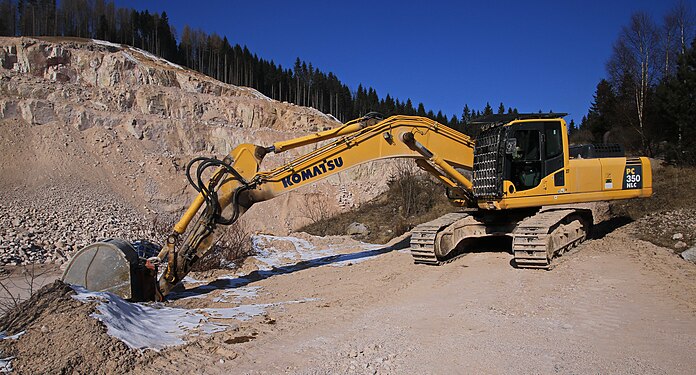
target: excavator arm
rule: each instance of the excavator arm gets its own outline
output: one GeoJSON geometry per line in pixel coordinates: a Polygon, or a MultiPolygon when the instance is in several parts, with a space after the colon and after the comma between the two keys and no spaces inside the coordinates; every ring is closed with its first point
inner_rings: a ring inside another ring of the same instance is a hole
{"type": "Polygon", "coordinates": [[[277,142],[268,147],[242,143],[234,149],[222,160],[203,158],[194,159],[187,167],[187,177],[199,194],[174,227],[166,245],[156,259],[151,259],[151,264],[167,260],[166,268],[158,283],[158,300],[166,295],[190,270],[193,264],[213,246],[219,226],[233,223],[255,203],[266,201],[293,190],[310,184],[359,164],[379,159],[394,158],[414,158],[420,167],[438,178],[456,194],[473,203],[471,181],[463,175],[461,171],[471,171],[473,164],[474,142],[467,136],[426,118],[409,116],[395,116],[382,120],[369,115],[345,124],[341,127],[286,141],[277,142]],[[282,153],[299,147],[317,144],[324,141],[328,143],[270,171],[261,171],[261,164],[265,156],[271,153],[282,153]],[[207,182],[202,176],[206,169],[212,167],[218,168],[207,182]],[[180,240],[198,214],[184,241],[180,240]],[[196,170],[195,177],[191,171],[195,166],[196,170]]]}

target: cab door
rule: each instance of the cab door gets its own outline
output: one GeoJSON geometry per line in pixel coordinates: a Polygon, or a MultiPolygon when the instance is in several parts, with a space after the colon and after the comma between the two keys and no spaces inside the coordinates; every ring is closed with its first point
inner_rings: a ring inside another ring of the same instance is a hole
{"type": "Polygon", "coordinates": [[[563,141],[562,127],[560,122],[546,122],[544,125],[544,129],[543,142],[545,146],[544,165],[544,177],[553,174],[554,176],[553,183],[554,187],[563,187],[565,184],[564,160],[565,160],[563,141]]]}
{"type": "MultiPolygon", "coordinates": [[[[554,187],[565,186],[563,140],[562,127],[560,121],[540,121],[538,122],[527,122],[512,125],[507,139],[514,138],[514,147],[510,147],[511,151],[507,156],[506,180],[510,181],[514,187],[508,189],[508,193],[521,192],[537,188],[545,178],[552,174],[554,174],[552,183],[554,187]]],[[[546,194],[546,191],[530,191],[530,195],[546,194]]]]}

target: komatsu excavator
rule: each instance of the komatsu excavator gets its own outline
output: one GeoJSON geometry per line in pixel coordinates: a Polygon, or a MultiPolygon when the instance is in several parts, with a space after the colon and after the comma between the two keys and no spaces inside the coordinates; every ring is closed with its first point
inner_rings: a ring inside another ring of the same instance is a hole
{"type": "Polygon", "coordinates": [[[232,224],[255,203],[265,201],[365,162],[388,158],[411,158],[420,167],[441,181],[452,204],[462,209],[416,227],[411,232],[411,253],[416,264],[438,265],[449,261],[461,251],[461,247],[473,240],[493,236],[508,236],[511,240],[515,267],[548,269],[553,258],[585,239],[593,221],[592,210],[578,207],[578,203],[651,196],[652,192],[651,162],[645,157],[625,157],[619,145],[591,145],[569,147],[564,113],[502,115],[486,122],[484,129],[475,139],[427,118],[411,116],[394,116],[384,119],[373,113],[335,128],[267,146],[240,144],[221,160],[204,157],[195,158],[187,166],[187,178],[199,194],[177,223],[157,256],[145,257],[137,253],[132,244],[119,240],[108,240],[90,245],[78,252],[69,263],[62,278],[65,282],[81,285],[91,290],[110,291],[132,301],[161,300],[187,275],[193,264],[213,246],[220,226],[232,224]],[[272,170],[260,169],[265,156],[326,141],[324,145],[272,170]],[[215,170],[207,181],[202,176],[210,167],[215,170]],[[157,281],[159,267],[165,268],[157,281]]]}

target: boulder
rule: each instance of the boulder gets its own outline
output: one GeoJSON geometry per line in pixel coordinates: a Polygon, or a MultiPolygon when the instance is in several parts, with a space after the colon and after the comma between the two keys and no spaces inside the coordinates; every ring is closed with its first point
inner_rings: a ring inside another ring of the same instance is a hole
{"type": "Polygon", "coordinates": [[[18,108],[17,103],[13,101],[6,101],[2,100],[4,101],[0,101],[0,118],[8,119],[11,118],[15,118],[20,116],[20,112],[18,108]]]}
{"type": "Polygon", "coordinates": [[[0,49],[0,66],[5,69],[13,69],[14,65],[17,61],[16,51],[16,47],[8,46],[0,49]]]}
{"type": "Polygon", "coordinates": [[[86,112],[84,108],[80,108],[82,109],[78,109],[78,113],[76,114],[73,122],[73,126],[79,131],[83,131],[92,127],[93,126],[93,122],[90,117],[90,113],[86,112]]]}
{"type": "Polygon", "coordinates": [[[42,125],[56,120],[56,116],[53,107],[52,103],[42,100],[29,99],[20,103],[20,107],[23,119],[33,125],[42,125]]]}
{"type": "Polygon", "coordinates": [[[691,262],[696,263],[696,246],[695,246],[686,250],[681,253],[681,257],[686,260],[691,262]]]}
{"type": "Polygon", "coordinates": [[[349,235],[366,235],[370,233],[370,232],[366,225],[365,225],[361,223],[353,222],[346,228],[346,233],[349,235]]]}

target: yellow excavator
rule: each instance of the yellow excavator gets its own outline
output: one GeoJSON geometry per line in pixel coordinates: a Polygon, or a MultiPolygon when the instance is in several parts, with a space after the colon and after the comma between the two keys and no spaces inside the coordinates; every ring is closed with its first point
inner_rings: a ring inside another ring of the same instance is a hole
{"type": "Polygon", "coordinates": [[[187,166],[187,178],[199,194],[174,227],[167,241],[156,256],[146,256],[131,244],[120,240],[107,240],[90,245],[78,252],[69,263],[63,275],[63,281],[99,291],[110,291],[132,301],[161,300],[187,275],[193,264],[213,246],[220,226],[232,224],[255,203],[265,201],[365,162],[388,158],[411,158],[420,167],[441,181],[452,204],[463,209],[415,227],[411,233],[411,252],[415,263],[437,265],[450,261],[474,240],[494,236],[505,236],[511,239],[515,267],[549,269],[553,258],[585,239],[593,221],[593,210],[580,207],[579,203],[652,196],[652,178],[650,162],[646,157],[625,157],[620,145],[585,145],[569,147],[567,125],[560,113],[495,115],[480,122],[482,130],[475,140],[461,133],[427,118],[411,116],[394,116],[387,118],[372,113],[338,127],[290,140],[277,142],[267,147],[251,144],[240,144],[221,160],[204,157],[195,158],[187,166]],[[265,156],[325,141],[324,145],[272,170],[261,170],[261,164],[265,156]],[[202,178],[209,167],[214,170],[210,179],[202,178]],[[164,271],[157,281],[158,269],[162,266],[164,271]]]}

